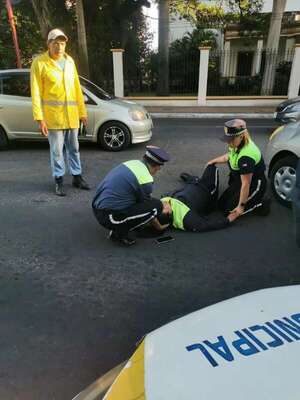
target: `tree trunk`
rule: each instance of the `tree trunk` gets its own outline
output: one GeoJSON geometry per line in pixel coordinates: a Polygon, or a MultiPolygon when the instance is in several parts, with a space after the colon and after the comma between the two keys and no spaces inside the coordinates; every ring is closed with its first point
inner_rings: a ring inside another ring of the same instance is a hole
{"type": "Polygon", "coordinates": [[[273,0],[273,6],[270,24],[267,41],[266,50],[266,60],[264,73],[261,92],[262,95],[272,95],[273,89],[275,78],[275,74],[277,63],[277,55],[279,44],[282,20],[284,11],[286,4],[286,0],[273,0]]]}
{"type": "Polygon", "coordinates": [[[86,32],[84,14],[83,4],[82,0],[77,0],[76,3],[76,9],[77,27],[78,39],[79,59],[80,71],[85,77],[89,78],[89,71],[88,52],[87,47],[86,32]]]}
{"type": "Polygon", "coordinates": [[[42,35],[45,40],[47,39],[47,35],[52,26],[51,21],[48,0],[31,0],[32,5],[38,22],[39,24],[42,35]]]}
{"type": "Polygon", "coordinates": [[[170,0],[159,0],[159,50],[158,73],[158,81],[157,94],[160,96],[165,96],[169,95],[169,4],[170,0]]]}

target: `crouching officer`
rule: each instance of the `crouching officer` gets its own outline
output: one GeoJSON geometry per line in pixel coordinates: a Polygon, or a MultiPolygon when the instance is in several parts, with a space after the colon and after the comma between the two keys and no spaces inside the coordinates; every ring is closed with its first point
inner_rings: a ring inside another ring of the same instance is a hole
{"type": "Polygon", "coordinates": [[[265,175],[265,164],[260,150],[252,140],[247,129],[246,122],[240,119],[235,119],[225,122],[223,139],[228,145],[228,152],[225,154],[209,161],[208,165],[214,164],[227,163],[230,170],[228,186],[218,201],[218,206],[226,214],[231,213],[235,213],[237,217],[254,211],[259,215],[263,216],[268,214],[270,210],[270,199],[264,199],[267,185],[267,181],[265,175]]]}
{"type": "Polygon", "coordinates": [[[129,236],[129,232],[148,223],[163,212],[170,212],[169,208],[166,204],[163,211],[163,203],[158,199],[151,197],[153,186],[153,177],[169,159],[168,153],[159,147],[151,146],[147,146],[143,160],[133,160],[125,162],[114,168],[109,172],[99,185],[92,203],[93,211],[96,218],[99,224],[110,230],[109,238],[124,245],[129,246],[134,244],[135,240],[129,236]]]}
{"type": "Polygon", "coordinates": [[[213,164],[206,167],[201,177],[192,176],[186,173],[181,174],[181,178],[185,181],[185,186],[179,189],[174,191],[167,196],[161,199],[164,204],[167,203],[171,206],[172,213],[168,214],[161,214],[151,225],[158,230],[163,230],[168,223],[174,228],[186,231],[197,232],[202,232],[221,229],[228,227],[237,218],[236,214],[230,214],[227,216],[210,214],[217,208],[219,179],[218,178],[218,170],[213,164]]]}

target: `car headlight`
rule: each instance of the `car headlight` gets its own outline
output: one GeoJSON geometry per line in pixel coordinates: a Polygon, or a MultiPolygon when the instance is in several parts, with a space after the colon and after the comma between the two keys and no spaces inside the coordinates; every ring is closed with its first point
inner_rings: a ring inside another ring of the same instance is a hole
{"type": "Polygon", "coordinates": [[[279,127],[273,131],[273,132],[269,138],[269,141],[272,141],[277,134],[281,131],[283,130],[284,126],[281,126],[279,127]]]}
{"type": "Polygon", "coordinates": [[[146,115],[145,112],[144,112],[140,110],[135,110],[133,111],[129,111],[129,114],[131,118],[135,121],[141,121],[146,119],[146,115]]]}

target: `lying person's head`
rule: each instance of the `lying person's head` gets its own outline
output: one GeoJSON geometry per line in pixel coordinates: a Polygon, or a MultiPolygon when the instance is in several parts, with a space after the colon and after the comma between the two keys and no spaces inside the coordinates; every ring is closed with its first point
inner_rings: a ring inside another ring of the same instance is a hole
{"type": "Polygon", "coordinates": [[[170,202],[164,199],[162,199],[163,206],[163,210],[161,214],[157,217],[158,220],[161,225],[167,225],[167,224],[171,225],[173,220],[173,214],[171,204],[170,202]]]}

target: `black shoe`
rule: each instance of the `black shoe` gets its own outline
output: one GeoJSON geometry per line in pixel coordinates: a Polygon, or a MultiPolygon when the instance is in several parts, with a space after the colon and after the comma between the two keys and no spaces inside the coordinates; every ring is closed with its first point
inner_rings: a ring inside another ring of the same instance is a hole
{"type": "Polygon", "coordinates": [[[265,216],[269,215],[269,214],[271,210],[271,199],[269,198],[265,198],[267,199],[263,199],[261,203],[263,204],[261,206],[257,208],[256,213],[257,215],[261,216],[265,216]]]}
{"type": "Polygon", "coordinates": [[[90,190],[90,187],[87,182],[83,179],[81,175],[74,175],[72,185],[77,188],[84,190],[90,190]]]}
{"type": "Polygon", "coordinates": [[[188,182],[192,177],[193,176],[185,172],[181,173],[180,176],[181,180],[185,181],[183,182],[188,182]]]}
{"type": "Polygon", "coordinates": [[[61,182],[56,182],[55,187],[55,191],[56,195],[63,197],[66,196],[66,192],[65,194],[63,187],[63,183],[61,182]]]}
{"type": "Polygon", "coordinates": [[[120,243],[121,244],[128,247],[133,245],[137,242],[136,241],[128,236],[124,237],[120,237],[116,232],[112,231],[110,231],[108,237],[111,241],[120,243]]]}
{"type": "Polygon", "coordinates": [[[118,241],[119,239],[119,238],[116,233],[112,230],[110,230],[108,237],[110,240],[114,241],[118,241]]]}

